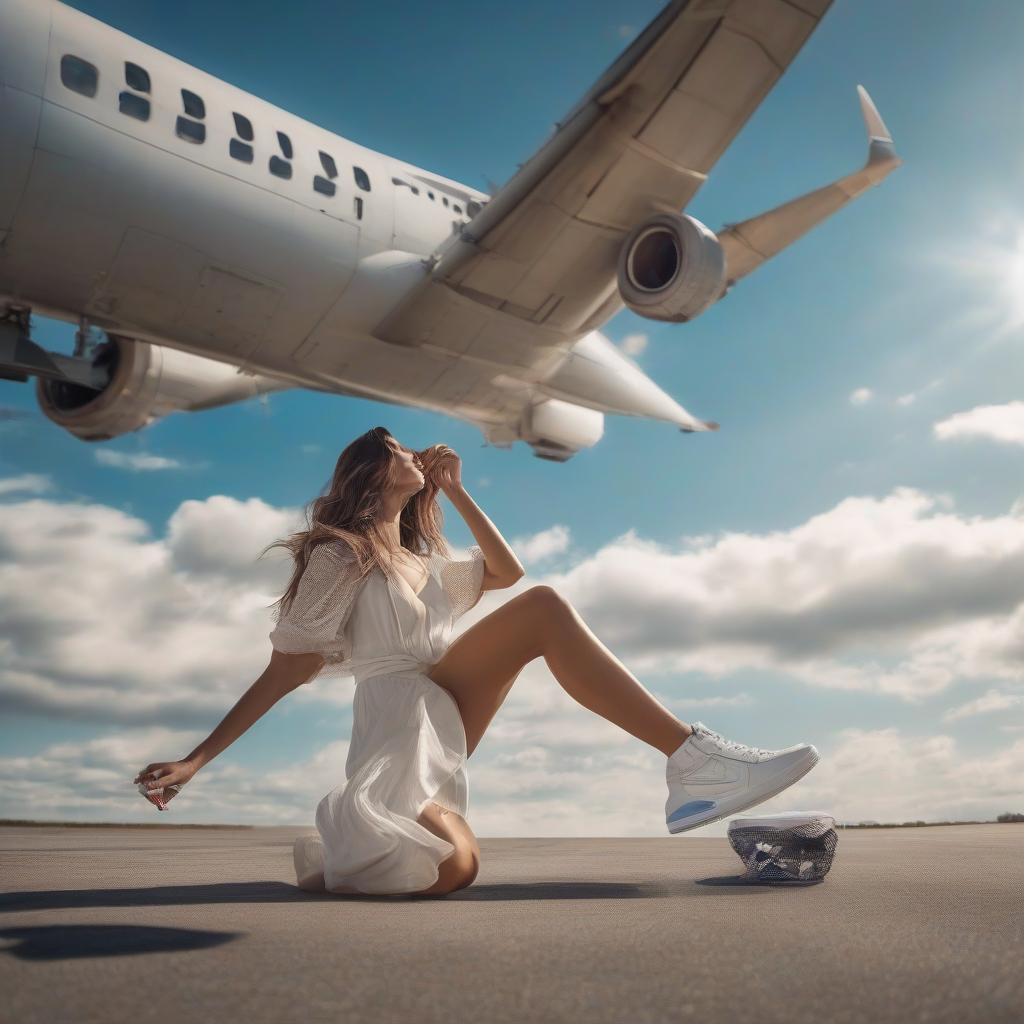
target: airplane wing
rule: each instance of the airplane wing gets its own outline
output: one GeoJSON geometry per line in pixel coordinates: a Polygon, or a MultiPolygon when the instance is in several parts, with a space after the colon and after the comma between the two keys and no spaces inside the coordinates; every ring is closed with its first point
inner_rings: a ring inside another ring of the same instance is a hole
{"type": "Polygon", "coordinates": [[[450,237],[434,256],[431,274],[373,331],[379,339],[401,345],[421,346],[513,367],[538,379],[557,365],[577,339],[623,307],[616,284],[616,261],[622,240],[633,227],[656,211],[679,212],[698,190],[713,165],[785,71],[830,6],[832,0],[673,0],[660,12],[567,115],[546,142],[458,233],[450,237]]]}

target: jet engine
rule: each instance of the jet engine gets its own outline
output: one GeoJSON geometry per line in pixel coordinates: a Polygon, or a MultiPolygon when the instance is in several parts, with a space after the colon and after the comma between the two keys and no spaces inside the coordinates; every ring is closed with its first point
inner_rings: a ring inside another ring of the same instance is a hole
{"type": "Polygon", "coordinates": [[[638,225],[624,239],[619,255],[617,269],[618,288],[625,304],[639,316],[660,321],[681,322],[692,320],[716,302],[724,293],[726,286],[726,263],[724,251],[715,233],[697,219],[685,214],[659,213],[638,225]]]}
{"type": "Polygon", "coordinates": [[[91,388],[74,380],[37,376],[36,393],[41,410],[47,418],[83,441],[104,441],[137,430],[174,411],[194,411],[224,405],[266,392],[295,386],[279,379],[245,373],[237,367],[172,348],[110,334],[107,340],[92,349],[93,379],[106,382],[91,388]]]}
{"type": "Polygon", "coordinates": [[[524,409],[519,427],[519,437],[531,446],[535,457],[563,463],[582,449],[591,447],[599,441],[604,431],[604,417],[602,412],[558,399],[539,397],[524,409]]]}

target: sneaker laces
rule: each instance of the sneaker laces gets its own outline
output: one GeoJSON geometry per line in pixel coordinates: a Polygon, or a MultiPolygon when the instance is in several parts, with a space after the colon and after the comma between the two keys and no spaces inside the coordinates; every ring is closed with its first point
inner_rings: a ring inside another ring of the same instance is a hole
{"type": "Polygon", "coordinates": [[[775,752],[766,749],[737,742],[726,738],[719,733],[708,728],[699,722],[694,722],[693,727],[694,731],[698,731],[726,750],[735,751],[739,753],[753,754],[759,760],[769,757],[775,752]]]}

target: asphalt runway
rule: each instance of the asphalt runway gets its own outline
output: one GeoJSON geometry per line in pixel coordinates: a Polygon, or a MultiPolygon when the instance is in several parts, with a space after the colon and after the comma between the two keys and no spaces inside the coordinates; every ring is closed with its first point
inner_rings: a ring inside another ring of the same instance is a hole
{"type": "Polygon", "coordinates": [[[19,1024],[151,1022],[215,1019],[219,1022],[549,1022],[815,1022],[1016,1022],[1024,1021],[1024,823],[876,830],[841,830],[834,866],[823,883],[798,887],[722,884],[743,869],[724,837],[667,836],[663,838],[481,839],[482,869],[473,886],[443,898],[315,895],[295,888],[290,859],[296,828],[212,829],[2,827],[1,1019],[19,1024]]]}

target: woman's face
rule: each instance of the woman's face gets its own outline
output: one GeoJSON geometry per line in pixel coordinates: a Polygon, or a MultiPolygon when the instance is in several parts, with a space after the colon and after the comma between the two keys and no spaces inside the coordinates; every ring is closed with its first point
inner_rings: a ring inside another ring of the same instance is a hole
{"type": "Polygon", "coordinates": [[[422,488],[425,478],[419,464],[418,456],[413,450],[402,445],[396,439],[390,438],[388,443],[394,453],[396,464],[397,474],[396,487],[402,490],[414,493],[422,488]]]}

